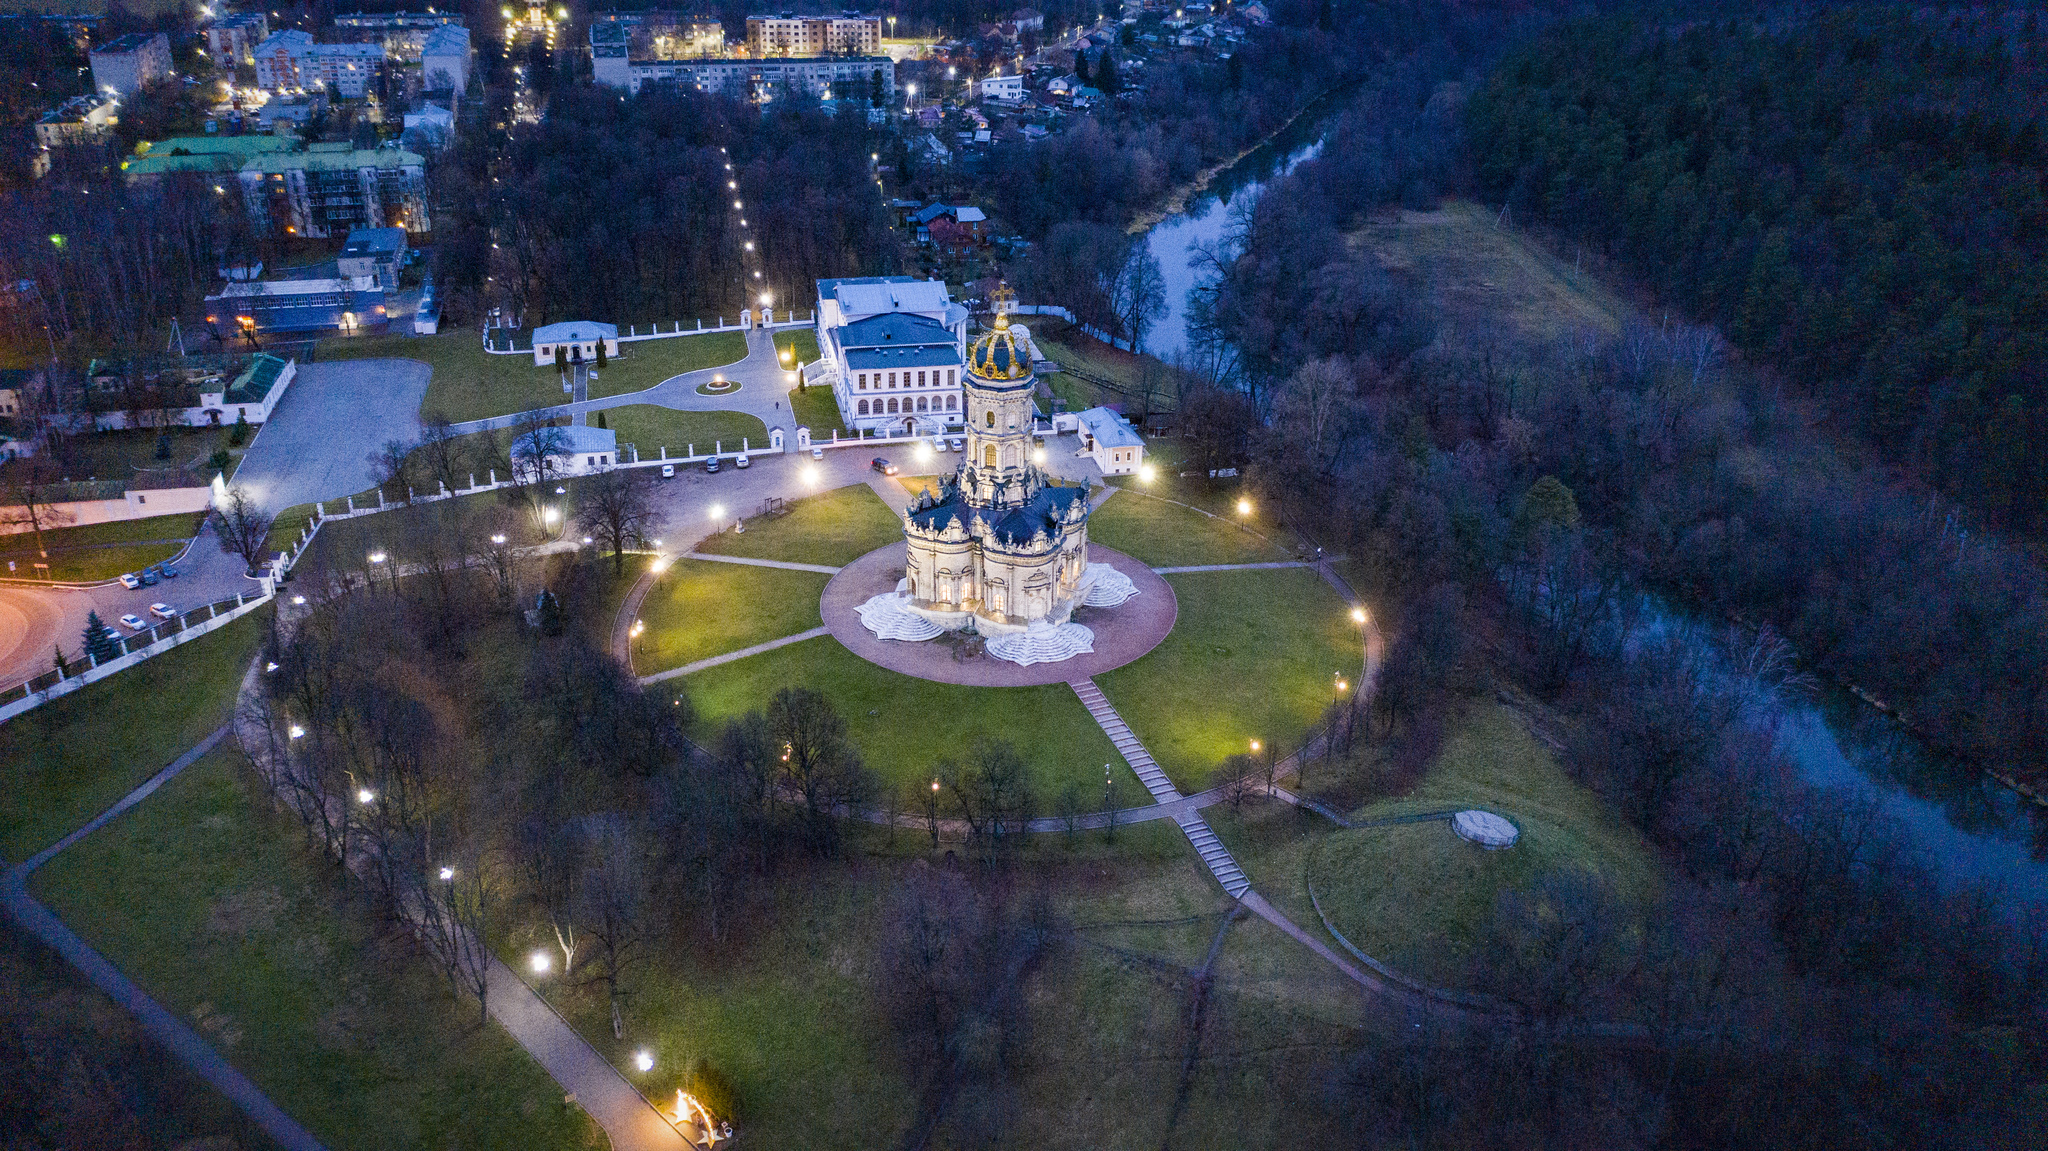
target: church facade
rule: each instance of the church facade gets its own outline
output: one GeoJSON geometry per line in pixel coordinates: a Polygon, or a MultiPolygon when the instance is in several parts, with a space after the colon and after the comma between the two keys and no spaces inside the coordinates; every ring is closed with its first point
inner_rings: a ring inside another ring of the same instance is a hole
{"type": "Polygon", "coordinates": [[[1050,479],[1033,461],[1034,377],[1027,348],[1000,315],[995,327],[972,345],[963,377],[965,459],[936,494],[928,489],[904,511],[906,608],[948,630],[970,626],[987,636],[1023,631],[1035,624],[1063,625],[1087,595],[1092,578],[1087,558],[1088,489],[1050,479]]]}

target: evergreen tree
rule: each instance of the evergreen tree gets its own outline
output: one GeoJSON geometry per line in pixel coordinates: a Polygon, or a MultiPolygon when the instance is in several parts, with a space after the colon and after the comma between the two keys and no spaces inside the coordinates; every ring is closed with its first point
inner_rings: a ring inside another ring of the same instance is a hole
{"type": "Polygon", "coordinates": [[[600,370],[607,366],[607,354],[604,340],[601,338],[597,341],[596,350],[596,365],[600,370]]]}
{"type": "Polygon", "coordinates": [[[1074,74],[1081,84],[1086,85],[1090,83],[1090,75],[1087,58],[1084,52],[1077,51],[1075,57],[1074,74]]]}
{"type": "Polygon", "coordinates": [[[84,644],[87,652],[96,663],[102,663],[117,657],[120,653],[116,635],[98,616],[96,610],[91,610],[83,632],[84,644]]]}
{"type": "Polygon", "coordinates": [[[1112,95],[1118,90],[1119,84],[1118,68],[1114,57],[1110,50],[1105,48],[1098,58],[1095,87],[1107,95],[1112,95]]]}
{"type": "Polygon", "coordinates": [[[564,620],[558,597],[550,590],[543,590],[538,597],[537,610],[540,626],[544,634],[552,637],[561,635],[564,630],[564,620]]]}
{"type": "Polygon", "coordinates": [[[67,662],[64,657],[60,646],[53,645],[53,666],[59,675],[60,679],[68,676],[69,672],[67,662]]]}

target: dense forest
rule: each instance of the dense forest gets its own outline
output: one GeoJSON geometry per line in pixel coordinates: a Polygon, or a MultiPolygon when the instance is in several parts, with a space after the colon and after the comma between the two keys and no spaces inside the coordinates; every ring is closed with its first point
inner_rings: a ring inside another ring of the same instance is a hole
{"type": "Polygon", "coordinates": [[[1470,101],[1466,118],[1481,191],[1525,220],[1541,220],[1621,259],[1662,296],[1723,328],[1741,349],[1767,358],[1822,397],[1840,424],[1873,438],[1894,460],[2007,523],[2035,529],[2048,522],[2048,383],[2039,367],[2048,348],[2048,156],[2039,119],[2048,70],[2038,13],[2030,8],[1947,11],[1852,5],[1769,22],[1648,26],[1617,18],[1561,26],[1505,64],[1470,101]]]}

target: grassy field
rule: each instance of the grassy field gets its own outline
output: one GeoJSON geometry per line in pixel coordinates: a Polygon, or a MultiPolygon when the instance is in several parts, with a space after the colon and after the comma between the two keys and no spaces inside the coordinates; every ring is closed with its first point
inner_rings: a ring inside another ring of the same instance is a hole
{"type": "Polygon", "coordinates": [[[789,514],[778,518],[751,517],[745,533],[722,532],[703,541],[696,550],[707,553],[842,567],[874,549],[902,539],[902,520],[865,484],[856,484],[788,503],[789,514]]]}
{"type": "Polygon", "coordinates": [[[601,414],[621,445],[634,444],[642,460],[655,458],[664,447],[671,458],[685,455],[693,445],[698,452],[709,453],[717,443],[726,451],[739,451],[744,439],[752,448],[765,448],[770,440],[765,424],[755,416],[735,411],[682,411],[649,404],[635,404],[591,414],[593,425],[601,414]]]}
{"type": "Polygon", "coordinates": [[[1508,710],[1486,702],[1473,708],[1414,790],[1405,798],[1368,805],[1351,814],[1355,822],[1426,811],[1478,806],[1513,819],[1522,834],[1513,848],[1492,853],[1456,837],[1446,821],[1343,830],[1330,834],[1311,862],[1317,893],[1333,924],[1365,952],[1413,976],[1444,986],[1458,983],[1504,889],[1529,889],[1544,873],[1579,868],[1604,876],[1625,897],[1640,902],[1653,898],[1659,885],[1656,862],[1645,846],[1598,798],[1569,779],[1549,753],[1508,710]]]}
{"type": "Polygon", "coordinates": [[[296,823],[273,811],[238,752],[223,748],[195,764],[137,808],[59,856],[37,874],[33,888],[69,925],[144,988],[195,1027],[290,1114],[333,1148],[504,1147],[599,1148],[604,1142],[594,1123],[564,1103],[560,1088],[495,1025],[480,1026],[472,1004],[460,1002],[403,931],[377,928],[374,913],[330,865],[311,854],[296,823]]]}
{"type": "MultiPolygon", "coordinates": [[[[439,413],[457,422],[512,413],[561,403],[564,397],[553,365],[534,366],[530,354],[494,355],[484,351],[476,331],[454,331],[432,336],[389,335],[325,340],[318,351],[322,359],[405,358],[425,362],[434,370],[421,409],[422,416],[439,413]]],[[[733,363],[746,357],[745,339],[741,334],[728,332],[630,343],[600,373],[589,389],[593,399],[644,390],[681,373],[733,363]]]]}
{"type": "MultiPolygon", "coordinates": [[[[1091,541],[1122,551],[1154,567],[1286,561],[1295,557],[1266,538],[1241,528],[1235,517],[1224,519],[1222,510],[1213,516],[1146,494],[1126,485],[1126,490],[1109,498],[1089,518],[1088,528],[1091,541]]],[[[1263,530],[1271,525],[1257,524],[1263,530]]]]}
{"type": "Polygon", "coordinates": [[[831,388],[820,386],[801,390],[791,389],[788,393],[790,409],[796,426],[810,428],[813,439],[829,441],[834,431],[844,432],[844,424],[831,388]]]}
{"type": "Polygon", "coordinates": [[[1544,343],[1590,329],[1610,334],[1618,330],[1628,308],[1592,275],[1554,257],[1514,229],[1495,227],[1495,212],[1474,203],[1453,200],[1434,211],[1399,210],[1377,216],[1355,236],[1392,270],[1420,290],[1444,326],[1440,339],[1478,334],[1507,325],[1525,339],[1544,343]]]}
{"type": "Polygon", "coordinates": [[[683,689],[700,715],[698,738],[709,739],[721,721],[764,706],[775,691],[784,686],[807,686],[823,692],[834,703],[869,765],[888,787],[903,789],[930,778],[934,763],[943,756],[963,754],[980,735],[1004,739],[1014,744],[1029,766],[1039,809],[1049,812],[1060,789],[1076,781],[1100,797],[1102,764],[1121,760],[1070,689],[1061,684],[1027,688],[975,688],[935,683],[886,671],[854,655],[830,637],[821,637],[713,668],[664,685],[683,689]]]}
{"type": "MultiPolygon", "coordinates": [[[[92,432],[70,438],[64,449],[80,458],[65,467],[64,474],[69,480],[132,480],[138,472],[187,467],[204,474],[203,478],[210,481],[212,473],[205,466],[215,450],[229,448],[230,427],[208,428],[170,428],[164,433],[154,430],[92,432]],[[159,434],[170,435],[170,456],[164,460],[156,457],[159,434]]],[[[233,448],[230,454],[238,458],[243,449],[233,448]]],[[[0,465],[0,478],[10,469],[0,465]]]]}
{"type": "Polygon", "coordinates": [[[639,615],[647,628],[635,645],[634,671],[645,675],[820,626],[819,598],[829,577],[821,574],[705,561],[678,560],[652,585],[639,615]]]}
{"type": "Polygon", "coordinates": [[[0,854],[17,862],[82,825],[228,720],[236,689],[263,636],[268,611],[259,611],[187,644],[37,708],[0,727],[0,854]]]}
{"type": "Polygon", "coordinates": [[[204,516],[197,514],[179,514],[47,530],[42,535],[50,554],[47,561],[37,553],[35,533],[27,532],[0,537],[0,561],[10,561],[17,566],[6,575],[22,578],[48,578],[54,581],[87,582],[109,579],[169,559],[183,549],[183,542],[196,534],[204,516]],[[40,561],[50,564],[47,573],[32,566],[40,561]]]}
{"type": "Polygon", "coordinates": [[[1228,755],[1246,751],[1253,738],[1283,754],[1295,748],[1333,699],[1333,671],[1354,680],[1362,660],[1361,638],[1340,597],[1308,569],[1190,574],[1170,577],[1180,608],[1175,628],[1157,648],[1129,665],[1096,677],[1095,681],[1168,775],[1186,792],[1206,788],[1209,773],[1228,755]]]}
{"type": "Polygon", "coordinates": [[[792,368],[818,360],[820,356],[815,329],[808,327],[778,331],[773,336],[779,361],[785,365],[792,368]]]}

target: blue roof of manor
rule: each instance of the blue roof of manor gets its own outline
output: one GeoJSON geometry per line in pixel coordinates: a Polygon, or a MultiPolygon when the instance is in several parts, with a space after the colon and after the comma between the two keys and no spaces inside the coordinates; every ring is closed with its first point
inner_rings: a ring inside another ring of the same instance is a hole
{"type": "Polygon", "coordinates": [[[925,316],[888,313],[875,316],[846,325],[838,333],[839,344],[846,349],[865,348],[898,347],[938,344],[955,345],[955,336],[941,324],[925,316]]]}
{"type": "Polygon", "coordinates": [[[533,333],[534,343],[593,342],[601,337],[608,340],[616,339],[617,333],[616,325],[589,321],[566,321],[537,327],[533,333]]]}
{"type": "Polygon", "coordinates": [[[903,368],[958,366],[961,362],[956,348],[950,345],[944,346],[916,346],[901,348],[849,350],[845,356],[848,369],[858,371],[903,368]]]}

